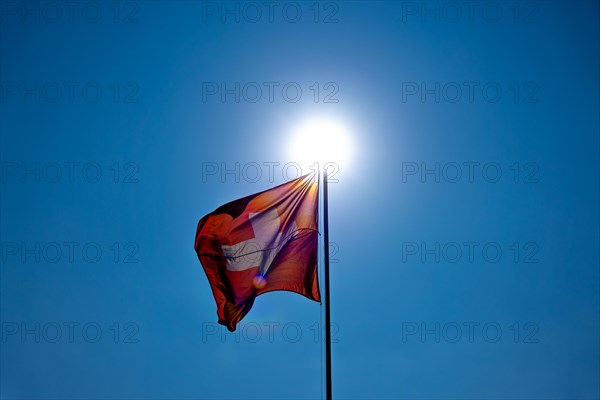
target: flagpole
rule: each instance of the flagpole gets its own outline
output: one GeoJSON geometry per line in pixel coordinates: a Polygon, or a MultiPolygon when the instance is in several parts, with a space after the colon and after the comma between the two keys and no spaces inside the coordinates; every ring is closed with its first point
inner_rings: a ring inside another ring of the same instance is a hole
{"type": "Polygon", "coordinates": [[[332,400],[331,358],[331,340],[330,317],[330,296],[329,273],[329,242],[328,219],[328,195],[327,172],[327,168],[323,168],[323,198],[324,204],[323,208],[324,228],[324,269],[325,291],[325,331],[326,353],[326,400],[332,400]]]}

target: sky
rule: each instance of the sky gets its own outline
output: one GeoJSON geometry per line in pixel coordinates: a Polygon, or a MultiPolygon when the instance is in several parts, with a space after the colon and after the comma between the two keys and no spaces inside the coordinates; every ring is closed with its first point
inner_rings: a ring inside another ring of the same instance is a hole
{"type": "Polygon", "coordinates": [[[293,293],[277,292],[261,295],[234,334],[217,324],[216,304],[192,245],[198,219],[225,203],[275,186],[312,170],[296,140],[330,154],[347,145],[349,157],[331,161],[329,192],[333,395],[339,399],[589,399],[600,397],[599,298],[599,5],[594,1],[492,2],[197,2],[193,1],[29,2],[0,2],[0,158],[1,310],[0,397],[10,399],[316,399],[324,397],[323,305],[293,293]],[[336,121],[347,138],[323,141],[298,129],[314,119],[336,121]]]}

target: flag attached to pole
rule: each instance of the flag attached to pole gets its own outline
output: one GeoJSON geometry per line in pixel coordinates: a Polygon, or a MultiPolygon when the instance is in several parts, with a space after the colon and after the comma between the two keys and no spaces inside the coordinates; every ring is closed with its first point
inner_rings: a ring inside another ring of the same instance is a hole
{"type": "Polygon", "coordinates": [[[320,301],[317,267],[318,229],[318,185],[312,173],[271,189],[227,203],[201,219],[196,232],[195,249],[208,279],[217,304],[218,322],[234,332],[237,323],[250,311],[256,297],[266,292],[280,290],[295,292],[315,301],[320,301]]]}

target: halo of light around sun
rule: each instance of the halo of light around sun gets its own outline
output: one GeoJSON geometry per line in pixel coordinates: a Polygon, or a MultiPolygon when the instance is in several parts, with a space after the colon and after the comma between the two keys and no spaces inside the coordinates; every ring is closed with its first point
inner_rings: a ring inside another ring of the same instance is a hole
{"type": "Polygon", "coordinates": [[[290,160],[299,164],[304,168],[308,168],[318,163],[320,169],[327,163],[335,163],[339,166],[346,166],[352,157],[353,147],[351,133],[347,125],[339,119],[328,117],[316,117],[314,118],[308,118],[292,129],[289,150],[289,154],[290,160]]]}

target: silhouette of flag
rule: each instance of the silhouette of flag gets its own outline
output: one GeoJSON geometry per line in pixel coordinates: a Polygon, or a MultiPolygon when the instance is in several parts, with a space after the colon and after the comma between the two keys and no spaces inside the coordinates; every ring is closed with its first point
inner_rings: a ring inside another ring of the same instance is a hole
{"type": "Polygon", "coordinates": [[[318,185],[312,173],[271,189],[227,203],[201,219],[198,224],[195,243],[195,249],[209,281],[217,304],[218,322],[227,327],[229,331],[234,331],[238,322],[249,312],[257,296],[270,291],[282,290],[295,292],[315,301],[321,301],[317,273],[318,223],[318,185]]]}

